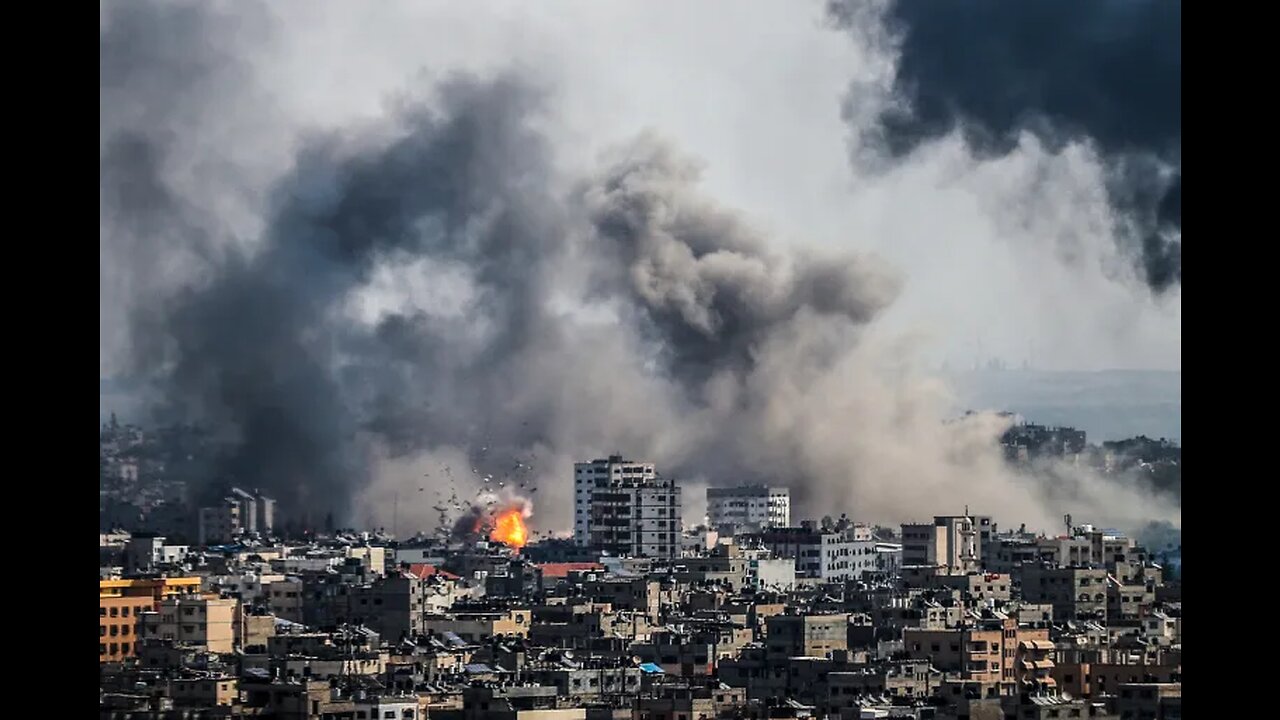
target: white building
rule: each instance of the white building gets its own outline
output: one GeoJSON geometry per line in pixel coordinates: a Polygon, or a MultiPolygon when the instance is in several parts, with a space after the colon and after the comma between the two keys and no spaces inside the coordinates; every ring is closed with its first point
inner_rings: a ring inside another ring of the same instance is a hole
{"type": "Polygon", "coordinates": [[[124,566],[129,572],[145,572],[150,571],[161,565],[180,563],[189,552],[189,547],[185,545],[167,545],[164,537],[132,537],[125,543],[124,566]]]}
{"type": "Polygon", "coordinates": [[[745,585],[758,591],[767,590],[789,591],[795,588],[796,565],[793,559],[773,557],[767,550],[744,550],[743,555],[747,560],[745,585]]]}
{"type": "Polygon", "coordinates": [[[818,578],[827,581],[841,581],[855,579],[860,574],[859,559],[854,554],[855,545],[860,544],[849,540],[844,533],[822,531],[810,525],[803,527],[790,527],[768,528],[758,533],[744,534],[738,539],[745,546],[753,544],[766,548],[778,557],[789,558],[794,562],[797,577],[818,578]]]}
{"type": "Polygon", "coordinates": [[[680,555],[682,530],[680,489],[674,481],[664,479],[656,472],[654,464],[625,461],[619,454],[608,458],[575,464],[575,541],[577,545],[596,547],[617,556],[674,558],[680,555]]]}
{"type": "Polygon", "coordinates": [[[782,487],[758,486],[707,488],[706,494],[708,511],[708,522],[711,527],[729,526],[746,529],[756,529],[768,527],[784,527],[790,525],[790,498],[789,489],[782,487]]]}

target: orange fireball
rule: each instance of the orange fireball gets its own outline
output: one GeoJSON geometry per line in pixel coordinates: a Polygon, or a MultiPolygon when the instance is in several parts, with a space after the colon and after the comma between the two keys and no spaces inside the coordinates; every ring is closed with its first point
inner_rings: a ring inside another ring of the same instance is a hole
{"type": "Polygon", "coordinates": [[[490,539],[518,549],[523,547],[527,541],[527,530],[523,517],[522,511],[518,509],[512,509],[497,516],[494,523],[494,527],[490,535],[490,539]]]}

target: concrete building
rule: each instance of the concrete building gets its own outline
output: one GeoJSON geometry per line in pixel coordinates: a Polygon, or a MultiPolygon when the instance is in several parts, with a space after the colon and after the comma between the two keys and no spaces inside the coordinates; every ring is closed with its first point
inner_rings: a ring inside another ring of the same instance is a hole
{"type": "Polygon", "coordinates": [[[499,636],[513,636],[528,637],[531,613],[528,609],[513,609],[500,612],[461,612],[443,616],[425,617],[424,622],[424,632],[440,635],[451,631],[466,642],[478,643],[499,636]]]}
{"type": "Polygon", "coordinates": [[[166,545],[164,537],[132,537],[125,542],[123,559],[125,572],[136,573],[149,572],[162,565],[178,563],[188,554],[189,547],[184,545],[166,545]]]}
{"type": "Polygon", "coordinates": [[[739,553],[721,552],[708,556],[683,558],[673,565],[673,576],[678,583],[713,584],[720,585],[734,591],[740,590],[746,586],[747,576],[748,560],[739,553]]]}
{"type": "Polygon", "coordinates": [[[990,546],[994,537],[995,528],[990,516],[936,516],[931,524],[903,524],[901,528],[903,549],[902,562],[904,566],[937,566],[945,573],[967,574],[979,570],[982,564],[984,543],[990,546]]]}
{"type": "Polygon", "coordinates": [[[766,619],[766,647],[769,654],[776,657],[827,657],[834,651],[848,649],[848,638],[849,616],[845,613],[828,615],[774,615],[766,619]]]}
{"type": "Polygon", "coordinates": [[[304,621],[303,608],[304,583],[300,578],[288,577],[263,583],[263,595],[266,600],[269,611],[275,616],[288,621],[300,623],[304,621]]]}
{"type": "Polygon", "coordinates": [[[209,597],[189,596],[170,598],[162,602],[157,611],[144,613],[141,625],[142,638],[163,640],[178,644],[187,644],[217,653],[233,653],[238,600],[209,597]]]}
{"type": "Polygon", "coordinates": [[[648,720],[691,720],[695,718],[719,718],[734,717],[732,712],[745,702],[745,692],[740,688],[730,688],[726,686],[697,686],[682,683],[655,687],[651,694],[636,701],[634,716],[648,720]]]}
{"type": "Polygon", "coordinates": [[[239,503],[229,498],[225,498],[220,502],[212,506],[200,508],[198,512],[198,543],[202,546],[231,542],[242,532],[243,522],[239,503]]]}
{"type": "Polygon", "coordinates": [[[583,582],[584,595],[597,603],[608,604],[615,610],[628,610],[641,612],[654,622],[658,622],[663,595],[660,582],[644,577],[604,577],[583,582]]]}
{"type": "Polygon", "coordinates": [[[431,720],[585,720],[588,711],[584,708],[564,708],[557,705],[557,688],[553,686],[497,686],[488,685],[468,688],[463,691],[463,701],[458,708],[430,709],[431,720]]]}
{"type": "Polygon", "coordinates": [[[1040,549],[1036,538],[1023,533],[1012,532],[994,536],[989,547],[984,548],[985,558],[984,565],[987,570],[1000,573],[1015,573],[1023,566],[1040,562],[1040,549]]]}
{"type": "Polygon", "coordinates": [[[575,510],[574,539],[577,546],[588,547],[591,543],[591,513],[592,499],[596,488],[602,486],[596,481],[603,480],[607,488],[614,478],[639,478],[643,481],[656,480],[656,471],[653,463],[639,463],[624,461],[620,455],[615,455],[608,458],[575,464],[574,483],[575,492],[574,501],[575,510]]]}
{"type": "Polygon", "coordinates": [[[747,558],[746,577],[745,581],[746,587],[756,591],[770,590],[779,591],[788,591],[794,588],[796,579],[796,567],[794,561],[788,558],[779,558],[767,557],[763,552],[746,553],[747,558]]]}
{"type": "Polygon", "coordinates": [[[212,707],[231,706],[238,697],[238,678],[231,676],[212,676],[195,678],[176,678],[168,681],[168,690],[176,707],[212,707]]]}
{"type": "Polygon", "coordinates": [[[660,558],[674,558],[680,556],[682,531],[680,487],[673,481],[664,479],[656,472],[652,463],[636,463],[624,460],[619,454],[608,458],[575,465],[575,541],[617,556],[660,558]]]}
{"type": "Polygon", "coordinates": [[[1052,604],[1055,623],[1070,620],[1105,619],[1107,608],[1107,572],[1100,568],[1045,567],[1038,565],[1028,565],[1021,568],[1021,589],[1023,598],[1030,603],[1052,604]]]}
{"type": "Polygon", "coordinates": [[[148,598],[153,610],[160,601],[172,597],[190,595],[200,592],[202,581],[201,577],[169,577],[165,578],[113,579],[100,581],[100,598],[126,597],[131,598],[148,598]]]}
{"type": "Polygon", "coordinates": [[[936,566],[940,564],[938,560],[939,549],[945,542],[942,528],[930,523],[903,523],[900,529],[903,549],[902,560],[903,566],[936,566]]]}
{"type": "Polygon", "coordinates": [[[1181,718],[1181,682],[1140,682],[1138,683],[1124,683],[1117,686],[1115,704],[1120,718],[1181,718]]]}
{"type": "MultiPolygon", "coordinates": [[[[737,540],[745,547],[759,546],[768,550],[776,557],[789,558],[795,562],[796,577],[812,578],[836,582],[855,579],[865,567],[860,569],[854,554],[855,547],[861,545],[874,549],[872,543],[856,543],[847,539],[845,533],[832,531],[822,531],[810,524],[803,527],[791,527],[769,528],[757,533],[745,533],[737,540]]],[[[874,559],[867,556],[864,560],[874,559]]]]}
{"type": "Polygon", "coordinates": [[[768,527],[785,527],[790,525],[790,496],[789,489],[782,487],[757,486],[706,488],[708,523],[712,528],[729,527],[756,530],[768,527]]]}
{"type": "Polygon", "coordinates": [[[154,606],[149,597],[100,597],[100,663],[119,662],[125,658],[135,656],[137,652],[138,632],[138,623],[142,614],[153,610],[154,606]]]}
{"type": "Polygon", "coordinates": [[[1057,683],[1052,676],[1054,665],[1051,655],[1054,646],[1049,640],[1049,629],[1021,627],[1015,619],[997,616],[974,625],[944,629],[928,629],[906,628],[902,634],[905,653],[912,659],[927,659],[936,670],[955,675],[957,679],[1002,686],[1004,690],[1001,694],[1008,695],[1018,688],[1026,692],[1039,692],[1054,689],[1057,683]]]}
{"type": "Polygon", "coordinates": [[[252,494],[238,488],[232,488],[229,495],[213,506],[200,508],[198,515],[198,540],[200,545],[227,543],[234,542],[244,533],[270,535],[274,528],[275,501],[260,494],[252,494]]]}

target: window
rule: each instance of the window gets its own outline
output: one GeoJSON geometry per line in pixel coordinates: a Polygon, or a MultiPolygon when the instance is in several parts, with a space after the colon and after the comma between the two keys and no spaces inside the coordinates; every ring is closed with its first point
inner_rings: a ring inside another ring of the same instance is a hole
{"type": "Polygon", "coordinates": [[[100,655],[105,654],[106,654],[107,650],[107,646],[104,644],[100,644],[100,655]]]}
{"type": "Polygon", "coordinates": [[[107,632],[107,626],[101,624],[100,629],[100,637],[105,636],[106,636],[107,632]]]}
{"type": "Polygon", "coordinates": [[[125,617],[129,617],[130,613],[130,608],[126,606],[121,609],[122,616],[125,617]]]}
{"type": "Polygon", "coordinates": [[[130,649],[130,643],[122,643],[121,646],[121,652],[124,653],[128,653],[130,649]]]}
{"type": "Polygon", "coordinates": [[[383,718],[389,718],[394,720],[395,716],[395,710],[388,710],[383,712],[383,718]]]}
{"type": "Polygon", "coordinates": [[[106,617],[107,613],[107,609],[104,607],[100,606],[100,616],[106,617]]]}
{"type": "Polygon", "coordinates": [[[118,608],[116,607],[111,607],[109,613],[110,617],[117,617],[118,615],[118,608]]]}

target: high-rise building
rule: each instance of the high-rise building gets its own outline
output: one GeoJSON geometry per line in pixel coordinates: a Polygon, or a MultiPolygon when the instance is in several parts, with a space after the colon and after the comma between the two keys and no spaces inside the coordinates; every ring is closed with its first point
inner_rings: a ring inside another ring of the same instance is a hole
{"type": "Polygon", "coordinates": [[[638,463],[625,460],[618,454],[608,458],[575,464],[575,542],[581,546],[589,546],[621,556],[674,558],[679,556],[682,529],[680,489],[674,481],[665,479],[658,474],[653,463],[638,463]]]}
{"type": "Polygon", "coordinates": [[[228,496],[215,506],[199,508],[199,544],[203,544],[232,542],[243,533],[257,533],[268,536],[273,530],[275,501],[260,494],[247,492],[238,488],[232,488],[228,496]]]}
{"type": "Polygon", "coordinates": [[[198,543],[203,546],[214,544],[230,542],[244,530],[241,515],[241,505],[232,498],[225,498],[222,502],[210,507],[203,507],[199,509],[198,523],[198,543]]]}
{"type": "Polygon", "coordinates": [[[731,526],[737,528],[752,530],[768,527],[784,527],[790,525],[790,491],[784,487],[756,486],[707,488],[708,523],[713,527],[731,526]]]}

